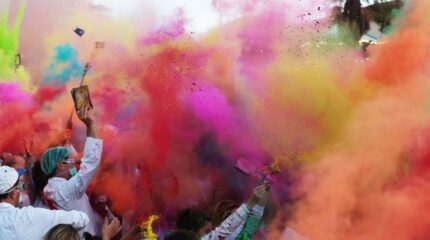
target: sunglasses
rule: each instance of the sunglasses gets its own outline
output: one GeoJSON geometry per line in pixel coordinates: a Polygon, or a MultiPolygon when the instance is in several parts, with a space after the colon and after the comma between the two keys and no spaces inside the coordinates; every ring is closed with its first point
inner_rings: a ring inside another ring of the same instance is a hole
{"type": "Polygon", "coordinates": [[[71,159],[65,159],[67,160],[62,160],[61,163],[68,164],[75,164],[75,160],[71,159]]]}

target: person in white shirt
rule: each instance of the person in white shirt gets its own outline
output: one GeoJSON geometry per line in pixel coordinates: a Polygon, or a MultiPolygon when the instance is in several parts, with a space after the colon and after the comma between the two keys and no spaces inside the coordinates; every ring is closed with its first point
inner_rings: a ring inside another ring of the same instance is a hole
{"type": "Polygon", "coordinates": [[[45,151],[41,159],[41,166],[42,170],[49,178],[48,182],[43,191],[46,205],[50,208],[68,210],[76,210],[81,211],[87,214],[90,220],[86,228],[80,231],[81,237],[86,231],[93,236],[101,236],[101,232],[103,223],[103,219],[93,210],[90,204],[89,199],[86,193],[87,188],[95,175],[99,166],[101,160],[102,148],[103,143],[101,139],[97,139],[93,121],[90,115],[91,109],[84,107],[77,113],[79,119],[87,126],[87,135],[80,167],[79,171],[76,170],[74,160],[69,158],[71,154],[70,149],[62,146],[51,148],[45,151]]]}
{"type": "Polygon", "coordinates": [[[176,221],[177,228],[194,232],[199,236],[201,240],[221,240],[226,239],[232,235],[232,238],[239,234],[246,220],[251,213],[261,216],[263,216],[264,206],[259,205],[267,200],[267,185],[263,184],[254,188],[252,197],[229,215],[222,223],[213,230],[212,229],[211,219],[207,215],[200,211],[189,209],[185,209],[179,212],[176,221]]]}
{"type": "Polygon", "coordinates": [[[22,181],[20,181],[18,172],[13,168],[6,166],[0,166],[0,239],[16,240],[25,239],[43,239],[44,235],[54,226],[58,224],[68,224],[77,229],[81,229],[85,227],[89,221],[88,217],[85,213],[76,211],[50,210],[30,207],[17,208],[21,195],[22,181]]]}
{"type": "Polygon", "coordinates": [[[261,184],[253,189],[253,194],[249,200],[245,203],[244,203],[224,220],[221,224],[212,231],[205,235],[201,237],[201,240],[212,240],[235,239],[236,237],[241,231],[244,225],[251,213],[261,218],[264,211],[264,207],[267,201],[269,186],[268,184],[261,184]]]}
{"type": "Polygon", "coordinates": [[[9,153],[3,153],[2,156],[3,161],[3,165],[11,167],[17,170],[21,179],[24,183],[25,187],[21,193],[21,197],[22,201],[19,203],[18,207],[23,207],[32,205],[33,199],[33,193],[31,185],[31,170],[33,162],[33,159],[25,159],[24,157],[17,155],[13,155],[9,153]]]}

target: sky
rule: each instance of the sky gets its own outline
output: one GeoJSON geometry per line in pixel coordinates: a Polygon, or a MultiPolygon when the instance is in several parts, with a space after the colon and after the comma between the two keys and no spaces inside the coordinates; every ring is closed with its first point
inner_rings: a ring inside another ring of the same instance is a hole
{"type": "MultiPolygon", "coordinates": [[[[170,0],[160,0],[156,1],[146,0],[124,0],[120,1],[116,0],[92,0],[93,4],[98,5],[103,5],[109,8],[111,12],[115,17],[122,18],[131,18],[137,15],[146,14],[144,9],[156,9],[149,14],[155,14],[159,24],[163,23],[163,19],[168,16],[170,16],[179,9],[183,10],[185,15],[189,21],[187,25],[187,30],[197,33],[203,33],[220,24],[221,23],[225,23],[240,17],[239,12],[229,11],[231,12],[220,14],[212,5],[213,0],[178,0],[174,1],[170,0]],[[142,5],[143,2],[146,5],[142,5]]],[[[362,5],[367,6],[373,4],[375,0],[362,0],[362,5]]],[[[299,0],[297,4],[302,3],[299,0]]]]}
{"type": "MultiPolygon", "coordinates": [[[[171,15],[180,8],[183,10],[187,18],[191,20],[187,26],[190,31],[194,31],[200,33],[207,31],[207,30],[216,26],[220,23],[220,16],[212,6],[210,0],[179,0],[175,1],[167,0],[161,0],[157,1],[145,1],[145,5],[150,7],[146,9],[156,9],[156,11],[151,11],[151,14],[155,14],[159,23],[162,24],[164,18],[171,15]]],[[[132,17],[136,14],[145,14],[144,8],[137,7],[144,1],[134,0],[125,0],[121,1],[113,0],[93,0],[93,3],[103,5],[111,9],[112,14],[116,17],[121,18],[127,18],[132,17]]]]}
{"type": "MultiPolygon", "coordinates": [[[[93,4],[103,5],[111,9],[111,13],[116,17],[121,18],[132,18],[136,15],[146,14],[145,9],[149,10],[151,15],[155,14],[155,16],[159,24],[163,23],[166,17],[173,15],[175,11],[182,10],[188,21],[186,27],[188,31],[197,33],[204,33],[212,28],[217,26],[239,18],[241,14],[239,10],[234,8],[229,9],[229,11],[223,11],[222,15],[215,8],[212,0],[175,0],[177,1],[165,0],[152,1],[150,0],[125,0],[121,1],[113,0],[92,0],[93,4]]],[[[308,4],[303,1],[299,1],[295,0],[297,5],[303,5],[308,4]]]]}

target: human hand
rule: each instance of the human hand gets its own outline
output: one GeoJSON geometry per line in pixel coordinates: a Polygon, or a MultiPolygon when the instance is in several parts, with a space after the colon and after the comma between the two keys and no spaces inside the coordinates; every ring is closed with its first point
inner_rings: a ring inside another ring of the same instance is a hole
{"type": "Polygon", "coordinates": [[[246,204],[247,204],[248,209],[252,209],[256,204],[261,203],[262,200],[267,199],[268,192],[269,188],[269,185],[267,184],[263,184],[259,185],[253,189],[253,194],[246,204]]]}
{"type": "Polygon", "coordinates": [[[32,155],[33,148],[34,144],[33,145],[33,140],[30,141],[30,143],[26,143],[28,142],[24,139],[23,140],[23,145],[26,157],[31,157],[32,155]]]}
{"type": "Polygon", "coordinates": [[[31,140],[29,144],[27,143],[25,139],[23,141],[23,145],[25,153],[24,155],[25,165],[27,169],[31,169],[33,167],[35,159],[34,158],[32,154],[33,148],[33,140],[31,140]]]}
{"type": "Polygon", "coordinates": [[[93,123],[93,121],[91,115],[92,110],[91,107],[86,105],[77,111],[78,118],[88,127],[91,127],[93,123]]]}
{"type": "Polygon", "coordinates": [[[114,217],[110,224],[107,217],[105,218],[102,230],[102,239],[105,240],[109,240],[113,238],[121,231],[122,227],[118,218],[116,217],[114,217]]]}

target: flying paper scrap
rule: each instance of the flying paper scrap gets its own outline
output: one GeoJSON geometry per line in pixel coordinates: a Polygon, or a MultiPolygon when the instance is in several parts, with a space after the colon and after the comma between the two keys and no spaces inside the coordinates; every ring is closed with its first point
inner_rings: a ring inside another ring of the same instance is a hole
{"type": "Polygon", "coordinates": [[[105,47],[105,42],[95,42],[95,48],[100,49],[105,47]]]}
{"type": "Polygon", "coordinates": [[[246,159],[246,158],[242,156],[236,160],[236,163],[235,168],[237,169],[246,175],[251,175],[256,173],[257,172],[257,168],[246,159]]]}
{"type": "Polygon", "coordinates": [[[272,176],[277,174],[281,172],[281,170],[277,162],[276,161],[261,169],[257,169],[257,167],[248,161],[245,157],[242,156],[236,160],[235,168],[239,170],[241,172],[248,176],[252,176],[258,178],[259,178],[259,184],[272,184],[274,181],[272,176]]]}
{"type": "Polygon", "coordinates": [[[74,30],[75,33],[80,37],[82,37],[84,35],[85,31],[82,29],[78,27],[77,26],[74,30]]]}

